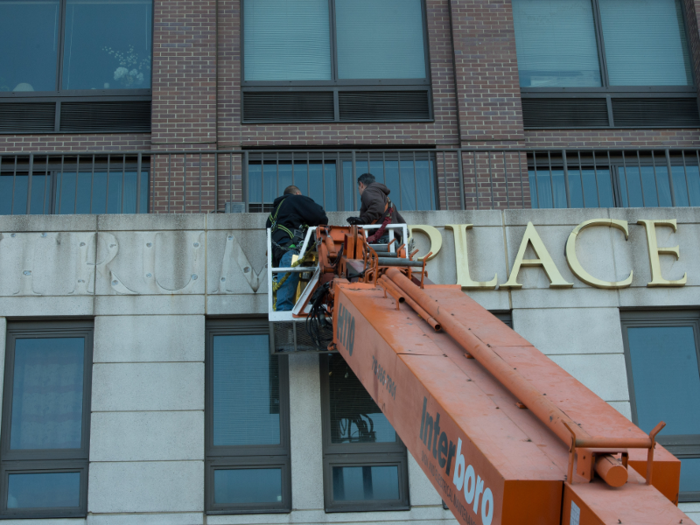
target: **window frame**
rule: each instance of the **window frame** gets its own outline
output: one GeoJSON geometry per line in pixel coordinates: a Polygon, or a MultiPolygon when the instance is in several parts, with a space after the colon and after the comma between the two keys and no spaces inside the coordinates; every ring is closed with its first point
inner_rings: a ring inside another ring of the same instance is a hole
{"type": "MultiPolygon", "coordinates": [[[[569,171],[592,170],[597,173],[596,179],[606,176],[600,172],[608,171],[611,180],[613,207],[623,209],[634,207],[629,205],[623,205],[623,192],[629,201],[629,193],[628,188],[623,188],[621,174],[626,170],[650,167],[667,171],[672,202],[671,208],[681,208],[694,207],[689,201],[689,206],[682,206],[675,204],[675,187],[673,179],[673,167],[684,167],[687,191],[688,168],[700,168],[700,153],[693,157],[686,157],[684,151],[682,157],[677,155],[669,156],[661,154],[657,156],[642,156],[626,157],[618,154],[611,156],[608,150],[606,156],[601,156],[599,160],[587,158],[583,161],[567,162],[566,166],[559,155],[555,158],[549,157],[542,161],[534,162],[532,156],[528,155],[527,169],[529,178],[534,173],[536,165],[538,175],[543,173],[552,177],[551,170],[562,170],[564,178],[569,171]]],[[[568,205],[564,207],[540,207],[537,191],[539,187],[539,182],[535,185],[530,184],[530,195],[536,195],[539,207],[530,209],[588,209],[603,208],[599,206],[572,207],[568,205]]],[[[655,175],[657,203],[659,199],[658,180],[655,175]]],[[[602,201],[598,182],[596,182],[598,201],[602,201]]],[[[646,206],[645,201],[643,207],[650,207],[655,208],[661,206],[646,206]]],[[[535,203],[531,197],[531,205],[535,203]]]]}
{"type": "MultiPolygon", "coordinates": [[[[137,172],[137,201],[135,214],[150,213],[150,208],[155,205],[151,200],[155,198],[155,193],[152,189],[151,170],[152,166],[150,157],[118,155],[106,154],[107,161],[102,156],[90,155],[82,155],[87,159],[81,163],[86,169],[81,169],[80,154],[69,155],[70,162],[65,162],[65,155],[58,155],[54,157],[50,155],[43,156],[45,161],[38,160],[35,155],[26,163],[7,165],[3,166],[3,156],[0,152],[0,177],[28,177],[31,171],[32,177],[49,177],[44,187],[44,206],[41,213],[30,213],[30,215],[61,215],[62,202],[57,202],[60,196],[59,179],[66,175],[74,173],[95,175],[108,172],[110,176],[114,176],[122,179],[122,189],[127,172],[137,172]],[[147,182],[145,195],[141,192],[139,183],[145,178],[147,182]],[[140,211],[138,204],[145,205],[146,211],[140,211]],[[116,157],[113,161],[110,157],[116,157]]],[[[121,210],[110,212],[108,208],[106,213],[123,213],[125,201],[122,194],[121,210]]],[[[5,158],[13,157],[17,160],[15,155],[5,155],[5,158]]],[[[95,197],[93,192],[91,199],[94,203],[95,197]]],[[[74,204],[74,211],[77,204],[77,200],[74,204]]],[[[108,201],[108,192],[105,199],[108,201]]]]}
{"type": "MultiPolygon", "coordinates": [[[[700,376],[700,311],[687,309],[688,310],[624,311],[620,312],[627,378],[629,392],[632,421],[636,426],[638,424],[637,409],[631,358],[628,336],[628,327],[667,327],[690,326],[694,329],[695,346],[698,362],[698,372],[700,376]]],[[[669,451],[680,459],[689,458],[700,458],[700,434],[678,435],[664,435],[663,432],[657,436],[657,441],[669,451]]],[[[695,492],[679,492],[679,502],[693,502],[700,501],[700,491],[695,492]]]]}
{"type": "MultiPolygon", "coordinates": [[[[421,0],[422,27],[424,40],[425,79],[338,79],[337,34],[335,10],[335,0],[328,0],[329,11],[329,27],[331,80],[295,80],[261,81],[245,80],[245,4],[246,0],[242,0],[240,10],[240,62],[242,97],[248,92],[273,92],[282,90],[287,91],[333,91],[334,115],[334,120],[314,122],[320,124],[331,122],[383,122],[381,121],[351,120],[340,120],[339,101],[339,91],[427,91],[429,102],[429,119],[418,119],[414,118],[400,119],[392,118],[386,122],[430,122],[434,120],[434,115],[432,101],[432,81],[429,37],[426,0],[421,0]]],[[[294,123],[284,120],[285,125],[294,123]]],[[[247,123],[244,115],[241,122],[247,123]]]]}
{"type": "Polygon", "coordinates": [[[292,511],[291,492],[290,410],[289,401],[289,369],[287,356],[277,355],[279,370],[280,418],[280,443],[276,445],[213,446],[213,338],[217,335],[265,335],[270,336],[270,325],[266,319],[255,318],[239,319],[208,319],[206,324],[205,367],[205,514],[211,515],[258,514],[288,513],[292,511]],[[217,504],[214,501],[214,471],[225,467],[227,470],[257,468],[264,469],[281,468],[282,501],[275,503],[217,504]]]}
{"type": "MultiPolygon", "coordinates": [[[[660,95],[666,98],[698,98],[693,59],[693,52],[690,40],[690,33],[685,2],[678,0],[681,9],[683,28],[684,28],[692,75],[692,84],[688,86],[610,86],[600,10],[598,0],[588,0],[591,4],[602,86],[598,87],[525,87],[519,86],[522,98],[568,98],[575,99],[584,96],[592,98],[602,98],[606,100],[608,119],[609,123],[605,126],[575,126],[537,127],[525,129],[569,129],[596,128],[600,129],[659,128],[659,125],[641,126],[622,126],[614,124],[612,99],[618,96],[626,98],[659,98],[660,95]]],[[[665,125],[661,128],[688,128],[688,126],[665,125]]]]}
{"type": "Polygon", "coordinates": [[[0,493],[3,497],[0,501],[0,518],[6,519],[29,518],[62,518],[87,516],[87,498],[89,462],[93,351],[93,341],[94,325],[92,321],[10,322],[7,327],[2,412],[2,428],[0,432],[0,493]],[[14,378],[15,346],[17,339],[57,338],[77,337],[85,337],[85,347],[83,361],[83,394],[80,449],[52,449],[10,450],[10,442],[12,399],[14,378]],[[59,473],[61,472],[80,472],[80,504],[78,508],[56,507],[52,508],[7,509],[8,482],[10,473],[59,473]]]}
{"type": "MultiPolygon", "coordinates": [[[[432,209],[411,210],[403,207],[403,194],[393,195],[393,202],[403,211],[440,211],[439,162],[438,154],[432,149],[415,150],[375,152],[368,150],[349,151],[345,150],[310,152],[301,150],[295,158],[296,152],[290,150],[267,153],[262,150],[247,150],[246,170],[249,178],[248,185],[245,189],[244,199],[247,211],[252,207],[257,211],[268,213],[272,211],[272,201],[261,202],[252,199],[250,179],[250,166],[259,166],[263,165],[277,170],[276,177],[279,177],[278,166],[307,162],[307,166],[318,163],[322,165],[322,171],[325,176],[325,165],[334,163],[336,188],[335,197],[335,211],[358,211],[361,206],[360,196],[357,189],[357,173],[372,172],[371,162],[383,162],[383,171],[381,175],[374,174],[378,181],[386,185],[386,162],[414,162],[413,171],[403,175],[413,179],[415,189],[418,177],[416,165],[417,161],[428,161],[431,180],[429,184],[432,209]],[[351,179],[352,195],[346,195],[346,178],[351,179]],[[346,198],[353,201],[350,207],[345,206],[346,198]],[[344,163],[350,163],[350,170],[345,169],[344,163]],[[372,156],[382,154],[381,160],[372,156]]],[[[329,198],[320,203],[326,209],[329,198]]]]}
{"type": "MultiPolygon", "coordinates": [[[[58,35],[57,50],[56,79],[55,90],[30,92],[0,92],[0,111],[3,104],[22,103],[54,103],[54,131],[18,130],[1,131],[0,135],[29,134],[49,135],[54,134],[73,134],[81,132],[72,130],[68,131],[61,129],[61,103],[65,102],[90,104],[96,102],[151,102],[154,70],[153,47],[155,28],[155,2],[151,0],[151,55],[150,88],[138,89],[120,89],[66,90],[62,89],[63,57],[65,38],[65,25],[67,0],[59,0],[59,19],[57,31],[58,35]]],[[[112,131],[108,130],[100,131],[87,131],[82,132],[87,134],[106,133],[144,133],[147,131],[112,131]]]]}
{"type": "MultiPolygon", "coordinates": [[[[95,101],[96,97],[103,101],[132,100],[136,98],[151,101],[152,88],[136,89],[106,89],[84,90],[62,90],[63,61],[62,59],[64,50],[66,22],[67,0],[58,0],[59,4],[58,40],[57,44],[56,89],[48,91],[22,92],[0,92],[0,103],[10,101],[32,101],[36,102],[61,101],[95,101]]],[[[153,54],[153,37],[155,26],[153,13],[155,9],[153,0],[151,0],[151,54],[153,54]]],[[[151,78],[150,84],[152,87],[153,73],[153,68],[151,64],[151,78]]]]}
{"type": "MultiPolygon", "coordinates": [[[[410,500],[408,476],[408,457],[407,450],[397,433],[395,443],[365,443],[331,444],[330,427],[330,393],[329,368],[329,354],[323,353],[320,356],[321,392],[323,461],[324,499],[326,513],[341,512],[393,511],[410,510],[410,500]],[[332,468],[344,466],[350,467],[367,466],[396,466],[398,470],[399,499],[395,500],[382,500],[370,501],[360,500],[336,502],[333,497],[333,485],[332,468]]],[[[341,354],[334,353],[337,357],[341,354]]]]}

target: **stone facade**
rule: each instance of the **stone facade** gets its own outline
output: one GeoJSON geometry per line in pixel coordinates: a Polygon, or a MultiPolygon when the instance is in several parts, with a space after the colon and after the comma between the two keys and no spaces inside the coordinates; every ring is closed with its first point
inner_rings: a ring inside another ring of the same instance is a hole
{"type": "MultiPolygon", "coordinates": [[[[292,514],[208,516],[204,515],[204,356],[205,324],[208,317],[266,316],[267,288],[264,249],[264,217],[258,214],[114,216],[0,217],[0,350],[4,344],[6,320],[72,318],[95,319],[88,511],[88,520],[48,520],[41,523],[197,525],[203,524],[381,522],[425,524],[453,520],[416,462],[409,456],[410,511],[339,514],[324,513],[323,492],[319,360],[316,354],[298,354],[289,357],[292,482],[292,514]]],[[[625,416],[631,416],[619,310],[697,308],[700,294],[699,209],[594,209],[590,210],[524,210],[468,212],[406,212],[408,224],[434,226],[443,245],[428,266],[431,279],[448,285],[459,281],[458,258],[467,257],[473,281],[507,281],[527,223],[532,222],[570,289],[550,289],[546,274],[539,268],[523,268],[518,277],[523,289],[467,290],[468,294],[489,310],[512,312],[513,328],[625,416]],[[583,283],[570,270],[563,250],[569,235],[577,223],[596,218],[612,218],[629,222],[629,240],[620,231],[602,227],[587,230],[578,240],[577,255],[585,270],[606,281],[622,280],[634,270],[632,286],[618,290],[602,290],[583,283]],[[675,280],[687,274],[687,284],[681,288],[647,288],[651,276],[644,228],[636,223],[642,219],[677,219],[678,229],[658,228],[658,243],[660,247],[680,245],[680,260],[661,255],[663,277],[675,280]],[[456,253],[454,231],[473,223],[468,233],[469,253],[456,253]]],[[[417,228],[413,235],[423,254],[432,248],[428,236],[417,228]]],[[[700,517],[699,504],[681,504],[696,522],[700,517]]],[[[342,223],[346,214],[330,214],[332,223],[342,223]]]]}

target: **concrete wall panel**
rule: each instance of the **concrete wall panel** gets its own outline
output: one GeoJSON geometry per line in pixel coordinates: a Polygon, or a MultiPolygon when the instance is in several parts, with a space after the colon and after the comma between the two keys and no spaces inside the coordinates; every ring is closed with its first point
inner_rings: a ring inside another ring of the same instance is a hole
{"type": "Polygon", "coordinates": [[[92,462],[187,460],[204,460],[204,411],[148,412],[95,412],[92,416],[91,423],[90,458],[92,462]]]}
{"type": "Polygon", "coordinates": [[[119,364],[94,364],[93,371],[92,409],[95,413],[99,411],[190,410],[204,410],[204,363],[121,363],[119,364]]]}
{"type": "Polygon", "coordinates": [[[319,361],[318,354],[290,356],[289,361],[290,387],[290,417],[292,477],[292,509],[324,509],[323,475],[323,453],[322,435],[319,361]]]}
{"type": "Polygon", "coordinates": [[[557,308],[543,311],[534,309],[513,309],[513,321],[515,330],[545,354],[574,354],[623,353],[622,335],[618,308],[557,308]]]}
{"type": "Polygon", "coordinates": [[[94,362],[145,362],[168,361],[173,362],[204,361],[205,329],[205,319],[203,315],[189,316],[184,315],[176,316],[152,315],[150,316],[98,316],[95,320],[95,339],[94,362]]]}
{"type": "Polygon", "coordinates": [[[88,495],[88,512],[95,513],[179,512],[203,512],[204,490],[204,461],[164,461],[153,462],[91,463],[88,495]]]}
{"type": "Polygon", "coordinates": [[[554,355],[550,358],[605,401],[629,401],[629,396],[624,355],[620,354],[596,354],[592,355],[554,355]]]}

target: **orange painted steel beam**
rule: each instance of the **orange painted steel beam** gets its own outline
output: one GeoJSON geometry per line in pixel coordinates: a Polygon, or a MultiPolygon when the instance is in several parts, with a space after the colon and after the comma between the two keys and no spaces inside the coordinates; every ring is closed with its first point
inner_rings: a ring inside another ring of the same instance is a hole
{"type": "MultiPolygon", "coordinates": [[[[393,298],[385,297],[383,291],[371,284],[336,282],[334,286],[334,343],[459,521],[465,525],[570,525],[571,512],[580,517],[580,525],[617,525],[619,520],[626,524],[650,525],[693,522],[659,491],[631,469],[629,482],[615,489],[596,477],[590,482],[578,476],[573,484],[565,482],[569,453],[567,445],[529,410],[518,409],[515,403],[519,399],[479,362],[465,357],[463,345],[447,332],[437,332],[404,304],[397,312],[393,298]]],[[[429,286],[425,288],[427,312],[439,320],[445,312],[487,348],[491,348],[511,368],[517,368],[534,387],[542,387],[562,408],[585,434],[598,433],[609,426],[611,437],[599,442],[643,444],[644,434],[617,412],[454,286],[429,286]],[[440,304],[440,311],[431,307],[430,302],[440,304]]],[[[605,468],[611,478],[619,470],[605,468]]]]}
{"type": "Polygon", "coordinates": [[[472,333],[470,328],[464,326],[456,321],[452,313],[437,301],[433,300],[423,291],[418,288],[399,271],[395,269],[389,269],[386,274],[397,286],[416,302],[440,323],[444,330],[456,340],[521,402],[529,409],[564,442],[568,443],[571,438],[571,434],[565,423],[576,429],[576,439],[591,440],[592,436],[588,435],[586,431],[577,427],[576,423],[512,367],[490,349],[490,345],[484,343],[472,333]]]}

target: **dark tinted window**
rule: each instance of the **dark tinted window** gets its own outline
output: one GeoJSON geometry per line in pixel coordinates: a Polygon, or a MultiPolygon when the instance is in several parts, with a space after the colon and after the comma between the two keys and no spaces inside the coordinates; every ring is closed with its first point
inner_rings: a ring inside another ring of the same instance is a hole
{"type": "Polygon", "coordinates": [[[291,508],[291,482],[289,446],[289,415],[287,358],[270,355],[269,326],[266,320],[249,319],[237,321],[210,321],[207,326],[206,389],[206,511],[211,514],[221,514],[255,512],[289,512],[291,508]]]}
{"type": "Polygon", "coordinates": [[[662,420],[667,425],[659,435],[657,440],[681,460],[680,501],[700,501],[700,406],[697,401],[700,397],[700,315],[696,312],[681,312],[652,312],[622,313],[622,319],[633,420],[644,432],[649,432],[662,420]]]}
{"type": "Polygon", "coordinates": [[[321,363],[324,431],[324,475],[326,510],[331,512],[399,509],[408,507],[407,453],[405,447],[389,422],[347,364],[339,354],[322,355],[321,363]]]}
{"type": "Polygon", "coordinates": [[[8,325],[2,424],[2,441],[0,463],[0,494],[5,494],[0,501],[0,514],[4,517],[32,518],[71,517],[85,516],[87,511],[87,488],[90,417],[90,382],[92,366],[92,326],[88,322],[57,323],[12,323],[8,325]]]}
{"type": "Polygon", "coordinates": [[[58,39],[60,20],[60,0],[1,0],[0,5],[0,49],[4,50],[0,55],[0,92],[18,92],[51,91],[56,90],[56,69],[58,53],[58,39]]]}

